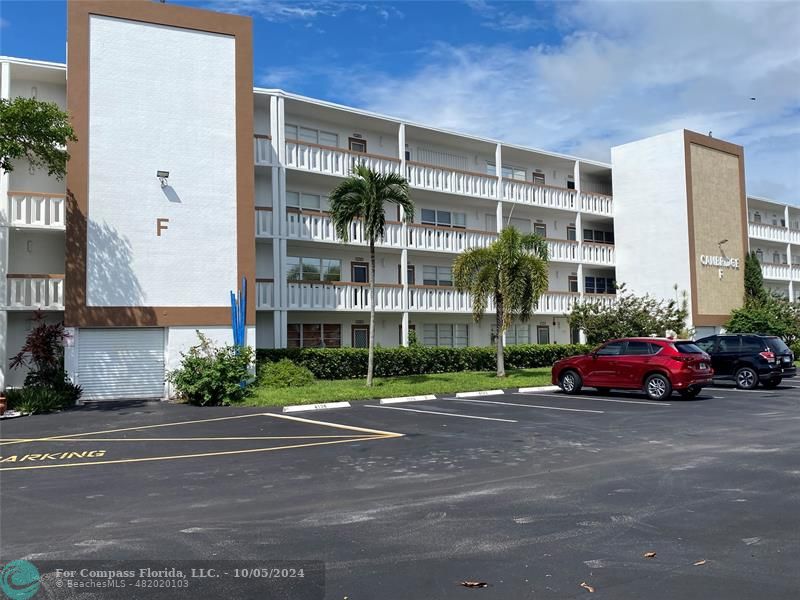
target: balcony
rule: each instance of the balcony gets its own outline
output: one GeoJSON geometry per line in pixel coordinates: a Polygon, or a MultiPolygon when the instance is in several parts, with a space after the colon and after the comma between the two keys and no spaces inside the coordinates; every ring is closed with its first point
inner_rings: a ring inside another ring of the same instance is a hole
{"type": "Polygon", "coordinates": [[[408,249],[415,250],[460,253],[466,250],[474,248],[484,248],[497,239],[497,234],[486,231],[425,225],[408,224],[408,249]]]}
{"type": "Polygon", "coordinates": [[[497,178],[490,175],[431,165],[417,162],[406,161],[406,176],[410,186],[435,191],[492,199],[496,199],[497,178]]]}
{"type": "Polygon", "coordinates": [[[581,192],[579,196],[580,198],[580,211],[586,213],[592,213],[605,216],[613,216],[613,197],[599,193],[585,192],[581,192]]]}
{"type": "Polygon", "coordinates": [[[795,274],[800,275],[800,268],[796,267],[791,267],[787,264],[771,263],[762,263],[761,266],[764,279],[779,280],[788,281],[792,279],[795,274]]]}
{"type": "Polygon", "coordinates": [[[255,230],[257,238],[268,238],[274,236],[273,221],[273,212],[271,207],[265,207],[255,206],[255,230]]]}
{"type": "Polygon", "coordinates": [[[615,246],[611,244],[584,242],[582,245],[582,262],[589,264],[614,267],[615,263],[615,246]]]}
{"type": "Polygon", "coordinates": [[[257,166],[270,166],[275,162],[272,144],[272,138],[270,135],[254,134],[254,161],[257,166]]]}
{"type": "Polygon", "coordinates": [[[7,302],[5,307],[9,310],[29,310],[33,309],[48,310],[64,310],[64,274],[7,274],[7,302]]]}
{"type": "MultiPolygon", "coordinates": [[[[336,234],[329,212],[306,212],[295,209],[287,209],[287,235],[288,239],[337,243],[341,241],[336,234]]],[[[384,237],[378,242],[378,246],[387,247],[402,248],[402,226],[399,222],[387,221],[385,226],[384,237]]],[[[351,225],[349,233],[349,244],[367,245],[367,243],[361,223],[357,222],[351,225]]]]}
{"type": "Polygon", "coordinates": [[[9,226],[63,230],[65,226],[65,211],[66,203],[64,194],[52,194],[18,191],[8,192],[8,203],[9,226]]]}
{"type": "Polygon", "coordinates": [[[504,179],[502,183],[503,199],[529,205],[575,211],[578,205],[578,193],[574,190],[538,184],[531,182],[509,179],[504,179]]]}
{"type": "Polygon", "coordinates": [[[274,300],[274,279],[256,279],[256,310],[266,310],[273,309],[275,305],[274,300]]]}
{"type": "MultiPolygon", "coordinates": [[[[288,282],[287,287],[287,309],[292,310],[342,311],[365,311],[370,309],[370,294],[368,284],[347,282],[288,282]]],[[[420,313],[445,313],[472,314],[472,300],[470,294],[460,292],[451,287],[416,285],[408,285],[408,311],[420,313]]],[[[560,316],[569,313],[575,303],[580,297],[578,293],[564,292],[547,292],[540,299],[535,314],[560,316]]],[[[375,284],[375,310],[381,312],[403,312],[404,287],[394,284],[375,284]]],[[[257,309],[270,309],[274,307],[273,295],[274,285],[273,280],[257,280],[257,309]]],[[[615,295],[597,294],[586,294],[583,299],[609,305],[615,301],[615,295]]],[[[494,312],[493,302],[488,302],[487,313],[494,312]]]]}
{"type": "Polygon", "coordinates": [[[546,239],[548,251],[548,260],[555,262],[578,262],[578,242],[570,240],[546,239]]]}
{"type": "Polygon", "coordinates": [[[337,176],[346,177],[350,175],[354,166],[361,163],[375,171],[383,174],[400,172],[400,163],[399,159],[358,152],[295,140],[286,140],[286,166],[306,171],[337,176]]]}

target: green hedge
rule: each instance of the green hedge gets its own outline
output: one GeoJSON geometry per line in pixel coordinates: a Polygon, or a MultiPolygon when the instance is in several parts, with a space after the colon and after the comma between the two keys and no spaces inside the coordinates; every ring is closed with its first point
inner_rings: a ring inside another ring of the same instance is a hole
{"type": "MultiPolygon", "coordinates": [[[[483,347],[450,348],[418,346],[414,347],[375,348],[375,375],[381,377],[465,371],[490,371],[496,369],[495,347],[483,347]]],[[[289,349],[257,349],[257,359],[261,362],[275,362],[286,358],[307,368],[319,379],[346,379],[366,376],[368,357],[368,350],[358,348],[293,348],[289,349]]],[[[542,367],[549,367],[559,359],[588,351],[590,346],[549,344],[545,345],[510,345],[505,348],[505,365],[507,369],[542,367]]]]}

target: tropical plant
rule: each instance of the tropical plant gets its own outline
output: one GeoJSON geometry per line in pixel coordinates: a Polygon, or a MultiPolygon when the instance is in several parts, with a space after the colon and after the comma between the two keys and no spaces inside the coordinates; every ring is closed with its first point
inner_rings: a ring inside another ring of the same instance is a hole
{"type": "Polygon", "coordinates": [[[22,347],[16,355],[11,358],[9,365],[11,369],[26,367],[30,368],[24,384],[28,385],[60,386],[64,381],[63,363],[64,353],[63,349],[64,341],[69,337],[62,322],[47,323],[44,311],[36,311],[32,318],[33,326],[29,332],[22,347]]]}
{"type": "Polygon", "coordinates": [[[362,164],[356,164],[351,175],[337,186],[329,195],[331,217],[336,233],[343,242],[348,242],[353,223],[360,220],[364,236],[368,243],[370,256],[369,292],[370,304],[369,353],[366,385],[371,387],[374,373],[375,299],[374,289],[375,277],[375,244],[384,236],[386,219],[384,203],[395,204],[402,208],[403,219],[407,222],[413,221],[414,206],[408,195],[408,183],[404,177],[395,173],[381,174],[362,164]]]}
{"type": "Polygon", "coordinates": [[[796,343],[800,338],[800,306],[786,298],[776,294],[769,294],[765,293],[763,298],[752,298],[746,301],[744,306],[733,311],[725,326],[726,331],[730,333],[756,333],[779,336],[789,345],[796,343]]]}
{"type": "Polygon", "coordinates": [[[548,252],[546,242],[536,234],[523,234],[513,227],[508,227],[500,233],[498,239],[487,247],[467,250],[457,257],[453,265],[454,284],[457,290],[471,293],[473,306],[473,317],[476,322],[482,318],[490,299],[494,301],[496,325],[496,368],[498,377],[505,377],[503,334],[516,318],[525,322],[532,316],[540,297],[548,290],[548,252]]]}
{"type": "Polygon", "coordinates": [[[660,300],[648,295],[638,296],[626,291],[623,283],[618,287],[615,302],[609,305],[591,300],[574,304],[569,317],[569,323],[571,327],[583,330],[589,344],[598,344],[610,339],[629,337],[657,335],[664,336],[667,331],[679,332],[680,337],[688,337],[690,333],[685,330],[688,313],[688,300],[685,293],[680,300],[660,300]]]}
{"type": "Polygon", "coordinates": [[[233,345],[215,346],[205,335],[198,331],[199,343],[183,353],[180,367],[168,373],[167,380],[173,384],[179,396],[191,404],[203,406],[220,405],[228,405],[241,401],[250,393],[250,388],[245,384],[250,377],[250,370],[253,360],[253,350],[248,346],[237,346],[233,345]]]}
{"type": "Polygon", "coordinates": [[[65,176],[69,155],[65,147],[68,142],[77,140],[69,121],[69,116],[54,103],[41,101],[34,98],[17,97],[13,99],[0,99],[0,169],[10,173],[14,168],[13,162],[17,160],[27,160],[31,169],[40,168],[47,169],[48,174],[60,180],[65,176]]]}

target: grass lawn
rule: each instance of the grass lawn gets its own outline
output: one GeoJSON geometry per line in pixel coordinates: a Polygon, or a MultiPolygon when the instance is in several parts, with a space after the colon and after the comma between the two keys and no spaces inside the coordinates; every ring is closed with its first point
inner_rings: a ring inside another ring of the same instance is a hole
{"type": "Polygon", "coordinates": [[[337,401],[348,401],[427,394],[437,394],[505,388],[550,385],[550,367],[529,369],[507,370],[507,377],[498,379],[493,372],[460,372],[384,378],[375,378],[371,389],[365,386],[365,379],[345,380],[319,380],[308,386],[281,389],[258,387],[254,392],[243,404],[250,406],[276,406],[337,401]]]}

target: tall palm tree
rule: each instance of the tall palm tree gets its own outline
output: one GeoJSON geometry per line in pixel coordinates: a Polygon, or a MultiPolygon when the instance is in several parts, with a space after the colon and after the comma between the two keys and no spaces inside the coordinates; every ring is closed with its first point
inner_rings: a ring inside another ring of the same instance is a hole
{"type": "Polygon", "coordinates": [[[468,250],[459,255],[454,263],[454,285],[460,292],[469,292],[472,296],[474,320],[479,321],[485,312],[488,298],[494,299],[496,314],[497,377],[505,377],[503,342],[503,334],[510,325],[515,317],[525,322],[531,317],[540,297],[548,288],[548,254],[546,242],[536,234],[523,234],[513,227],[503,229],[496,241],[487,247],[468,250]]]}
{"type": "Polygon", "coordinates": [[[375,279],[375,243],[384,236],[386,219],[384,209],[384,203],[389,202],[404,208],[404,219],[407,223],[413,220],[414,206],[408,195],[408,183],[404,177],[395,173],[382,174],[374,171],[363,164],[359,164],[354,167],[352,175],[339,184],[329,195],[331,219],[338,236],[342,241],[347,242],[352,223],[357,220],[361,221],[365,237],[369,242],[370,264],[369,291],[370,305],[370,315],[367,386],[372,386],[374,367],[375,301],[374,287],[375,279]]]}

